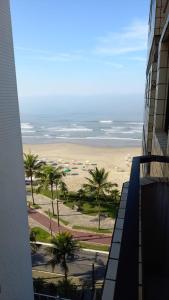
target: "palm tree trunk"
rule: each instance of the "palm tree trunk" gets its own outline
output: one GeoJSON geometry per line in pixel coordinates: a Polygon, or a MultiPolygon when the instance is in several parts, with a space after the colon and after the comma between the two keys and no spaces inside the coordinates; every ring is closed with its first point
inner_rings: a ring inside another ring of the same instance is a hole
{"type": "Polygon", "coordinates": [[[58,198],[57,200],[57,219],[59,231],[60,231],[60,225],[59,212],[59,207],[58,198]]]}
{"type": "Polygon", "coordinates": [[[61,198],[59,196],[59,192],[57,188],[58,188],[58,184],[55,185],[56,189],[57,203],[57,220],[59,231],[60,233],[60,219],[59,216],[60,218],[59,213],[59,205],[58,198],[61,198]]]}
{"type": "Polygon", "coordinates": [[[67,281],[68,275],[68,270],[65,256],[64,254],[64,269],[65,281],[67,281]]]}
{"type": "Polygon", "coordinates": [[[64,191],[63,197],[65,202],[66,202],[66,195],[64,191]]]}
{"type": "Polygon", "coordinates": [[[64,256],[64,269],[65,283],[65,297],[69,296],[68,295],[68,284],[67,286],[68,282],[68,268],[67,267],[65,255],[64,256]]]}
{"type": "Polygon", "coordinates": [[[96,203],[98,203],[98,230],[100,230],[100,222],[101,224],[100,215],[100,198],[98,194],[96,197],[96,203]]]}
{"type": "Polygon", "coordinates": [[[68,277],[67,270],[65,270],[65,271],[65,280],[66,282],[68,277]]]}
{"type": "Polygon", "coordinates": [[[53,217],[55,215],[54,206],[53,199],[52,201],[52,211],[53,217]]]}
{"type": "Polygon", "coordinates": [[[31,193],[32,197],[33,205],[35,205],[34,195],[33,186],[33,182],[32,175],[30,176],[31,182],[31,193]]]}
{"type": "Polygon", "coordinates": [[[59,185],[55,184],[56,194],[57,199],[58,197],[58,189],[57,191],[58,186],[59,185]]]}
{"type": "Polygon", "coordinates": [[[53,217],[55,214],[54,207],[53,198],[54,200],[53,188],[53,184],[51,184],[51,190],[52,204],[52,209],[53,217]]]}
{"type": "Polygon", "coordinates": [[[101,224],[100,215],[100,201],[99,199],[98,210],[99,210],[98,215],[98,228],[100,231],[100,222],[101,224]]]}

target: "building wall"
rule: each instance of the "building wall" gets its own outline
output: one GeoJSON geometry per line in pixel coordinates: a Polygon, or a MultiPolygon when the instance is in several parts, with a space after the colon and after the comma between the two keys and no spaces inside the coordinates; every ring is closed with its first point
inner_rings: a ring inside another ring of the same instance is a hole
{"type": "MultiPolygon", "coordinates": [[[[169,141],[168,126],[166,130],[166,117],[168,113],[167,108],[167,103],[169,100],[169,34],[169,0],[155,0],[151,2],[149,27],[150,27],[148,43],[148,53],[146,78],[145,107],[144,121],[143,144],[143,154],[164,155],[169,155],[169,141]]],[[[149,169],[152,176],[169,176],[169,171],[167,167],[154,164],[149,169]]]]}
{"type": "Polygon", "coordinates": [[[33,300],[33,294],[31,270],[31,261],[28,234],[28,227],[26,201],[25,193],[24,174],[22,155],[22,151],[20,125],[18,105],[14,60],[10,13],[9,4],[9,0],[0,0],[0,300],[33,300]]]}

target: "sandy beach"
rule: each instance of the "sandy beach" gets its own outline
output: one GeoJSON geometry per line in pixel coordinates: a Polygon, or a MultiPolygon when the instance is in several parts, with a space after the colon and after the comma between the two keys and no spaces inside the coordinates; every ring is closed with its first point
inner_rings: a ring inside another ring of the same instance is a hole
{"type": "Polygon", "coordinates": [[[131,161],[133,156],[137,156],[141,154],[141,148],[114,148],[94,147],[72,144],[23,144],[23,151],[26,153],[30,151],[35,154],[38,154],[40,159],[46,160],[48,162],[55,162],[62,166],[71,170],[65,178],[65,182],[66,182],[70,190],[78,190],[85,181],[85,179],[88,175],[88,170],[92,168],[96,168],[95,167],[97,163],[98,168],[103,167],[109,172],[109,179],[110,181],[119,185],[120,190],[123,182],[128,181],[130,172],[131,165],[131,161]]]}

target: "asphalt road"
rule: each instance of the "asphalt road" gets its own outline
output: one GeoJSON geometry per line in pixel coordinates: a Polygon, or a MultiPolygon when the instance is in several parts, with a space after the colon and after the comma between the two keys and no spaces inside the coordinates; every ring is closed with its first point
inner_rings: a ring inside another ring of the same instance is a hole
{"type": "MultiPolygon", "coordinates": [[[[96,281],[101,280],[103,280],[108,256],[105,254],[100,253],[96,252],[90,252],[82,250],[80,250],[76,256],[68,261],[69,275],[74,276],[81,277],[89,282],[92,278],[92,264],[94,263],[94,270],[95,279],[96,281]]],[[[47,272],[52,272],[52,267],[48,264],[51,257],[47,254],[45,246],[41,246],[37,253],[32,255],[32,265],[33,269],[39,270],[47,272]]],[[[63,272],[59,266],[56,266],[54,272],[58,274],[63,274],[63,272]]]]}

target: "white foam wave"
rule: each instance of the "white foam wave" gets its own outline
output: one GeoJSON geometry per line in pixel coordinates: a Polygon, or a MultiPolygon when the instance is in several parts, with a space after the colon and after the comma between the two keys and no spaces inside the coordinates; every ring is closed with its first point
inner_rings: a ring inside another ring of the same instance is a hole
{"type": "Polygon", "coordinates": [[[30,129],[35,128],[29,123],[21,123],[21,128],[24,129],[30,129]]]}
{"type": "Polygon", "coordinates": [[[59,139],[74,140],[121,140],[136,141],[141,141],[141,139],[135,138],[124,138],[120,137],[122,138],[118,137],[104,137],[102,136],[98,137],[100,136],[96,137],[84,137],[86,138],[78,137],[67,137],[61,136],[59,137],[55,137],[55,139],[59,139]]]}
{"type": "Polygon", "coordinates": [[[35,133],[37,131],[33,130],[29,130],[21,129],[22,133],[35,133]]]}
{"type": "Polygon", "coordinates": [[[130,131],[130,128],[129,130],[125,130],[125,127],[115,127],[113,128],[105,129],[101,129],[101,131],[105,132],[107,134],[116,133],[127,134],[142,133],[142,127],[140,128],[135,129],[135,127],[132,127],[130,131]]]}
{"type": "Polygon", "coordinates": [[[123,129],[124,131],[125,127],[116,126],[118,127],[113,127],[106,129],[101,129],[101,131],[108,133],[112,133],[119,132],[123,129]]]}
{"type": "Polygon", "coordinates": [[[111,140],[130,140],[137,141],[141,141],[141,139],[135,138],[129,138],[125,137],[127,138],[121,137],[88,137],[85,139],[96,139],[111,140]]]}
{"type": "Polygon", "coordinates": [[[98,122],[103,123],[112,123],[114,121],[110,120],[101,120],[98,122]]]}
{"type": "Polygon", "coordinates": [[[27,135],[22,135],[22,138],[27,138],[25,139],[30,138],[35,139],[39,139],[43,138],[44,140],[43,136],[39,136],[27,135]]]}
{"type": "Polygon", "coordinates": [[[48,138],[52,138],[51,137],[49,134],[45,134],[44,137],[48,138]]]}
{"type": "Polygon", "coordinates": [[[51,127],[47,129],[49,130],[47,131],[62,132],[91,132],[94,130],[92,129],[83,127],[79,127],[73,128],[75,127],[69,128],[63,128],[51,127]]]}
{"type": "Polygon", "coordinates": [[[139,125],[139,126],[143,125],[143,122],[125,122],[128,124],[135,125],[139,125]]]}
{"type": "Polygon", "coordinates": [[[137,130],[133,130],[134,133],[142,133],[143,129],[141,128],[137,130]]]}
{"type": "Polygon", "coordinates": [[[132,130],[130,131],[122,131],[119,133],[124,134],[133,134],[137,133],[141,134],[142,132],[142,130],[132,130]]]}

